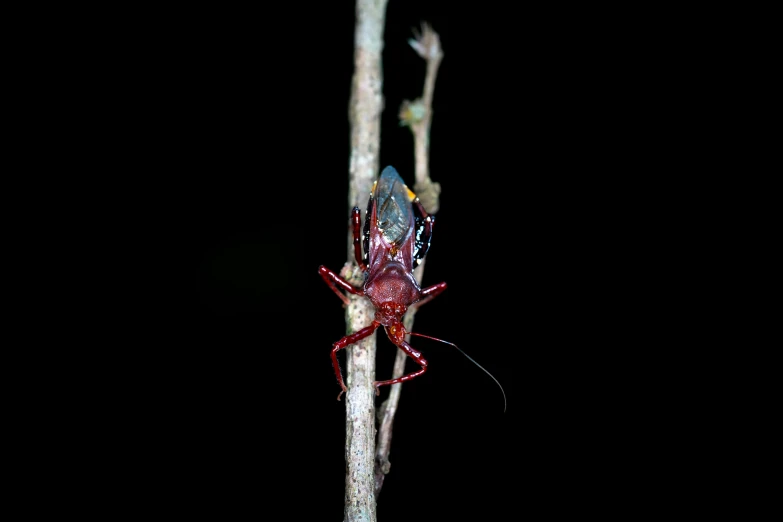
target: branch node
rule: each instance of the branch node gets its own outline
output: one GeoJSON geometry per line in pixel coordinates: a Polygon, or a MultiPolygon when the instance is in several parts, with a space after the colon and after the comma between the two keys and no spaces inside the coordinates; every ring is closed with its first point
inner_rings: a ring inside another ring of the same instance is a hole
{"type": "Polygon", "coordinates": [[[412,127],[426,119],[428,114],[428,110],[422,99],[419,98],[413,101],[405,100],[402,102],[398,116],[400,120],[400,126],[412,127]]]}
{"type": "Polygon", "coordinates": [[[414,189],[426,211],[434,215],[439,211],[439,198],[441,191],[441,186],[439,182],[434,182],[430,178],[414,183],[414,189]]]}

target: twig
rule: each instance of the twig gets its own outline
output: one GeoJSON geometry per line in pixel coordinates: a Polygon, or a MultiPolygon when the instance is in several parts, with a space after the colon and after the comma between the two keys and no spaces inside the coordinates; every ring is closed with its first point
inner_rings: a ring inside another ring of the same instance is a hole
{"type": "Polygon", "coordinates": [[[425,22],[420,33],[416,32],[416,39],[410,39],[409,43],[413,48],[426,62],[426,71],[422,96],[412,102],[407,100],[403,102],[399,116],[402,124],[411,127],[414,137],[415,175],[414,190],[429,214],[436,214],[439,209],[440,184],[432,182],[429,176],[429,136],[433,111],[432,102],[436,77],[439,66],[444,56],[440,42],[439,35],[425,22]]]}
{"type": "MultiPolygon", "coordinates": [[[[354,51],[354,70],[350,102],[351,148],[349,175],[349,207],[357,205],[364,209],[370,189],[379,169],[380,130],[382,107],[382,73],[381,60],[387,0],[357,0],[354,51]]],[[[376,522],[376,501],[374,481],[375,413],[375,389],[373,385],[375,370],[376,336],[373,335],[347,348],[346,363],[347,380],[346,407],[346,484],[344,518],[345,522],[376,522]]],[[[369,325],[374,317],[374,309],[367,298],[350,296],[351,302],[346,309],[347,332],[351,333],[369,325]]],[[[352,240],[349,232],[348,245],[348,259],[353,259],[352,240]]]]}
{"type": "MultiPolygon", "coordinates": [[[[422,97],[413,102],[403,101],[399,116],[402,124],[410,127],[414,135],[415,181],[414,190],[429,214],[435,214],[439,208],[440,185],[431,181],[429,174],[429,136],[432,114],[432,102],[437,71],[443,56],[438,34],[434,32],[428,24],[423,24],[421,33],[415,33],[416,38],[409,40],[410,45],[426,62],[426,72],[422,97]]],[[[375,473],[375,496],[379,495],[385,476],[390,470],[391,465],[389,459],[393,423],[400,397],[401,383],[392,384],[388,399],[383,402],[379,414],[378,440],[375,455],[376,462],[375,473]]],[[[408,357],[403,350],[397,350],[392,378],[403,376],[405,363],[408,357]]],[[[408,311],[403,322],[406,330],[411,332],[417,307],[413,305],[408,311]]],[[[414,271],[417,282],[422,283],[425,257],[414,271]]],[[[410,335],[406,335],[406,341],[410,341],[410,335]]]]}

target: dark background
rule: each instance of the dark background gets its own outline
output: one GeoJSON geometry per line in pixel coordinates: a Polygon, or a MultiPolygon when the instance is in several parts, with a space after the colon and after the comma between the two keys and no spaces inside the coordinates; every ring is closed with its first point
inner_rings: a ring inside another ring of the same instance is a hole
{"type": "MultiPolygon", "coordinates": [[[[624,25],[602,23],[603,13],[456,6],[446,1],[392,2],[388,4],[383,59],[385,110],[383,114],[380,169],[390,164],[413,186],[413,139],[396,117],[401,102],[421,95],[425,65],[406,42],[425,20],[439,33],[445,54],[435,87],[430,174],[443,188],[423,284],[447,281],[448,289],[416,314],[415,331],[456,343],[503,384],[509,407],[493,380],[449,345],[418,338],[413,343],[430,363],[428,373],[403,385],[390,457],[392,468],[378,500],[378,520],[441,520],[481,513],[480,520],[499,520],[531,510],[621,512],[635,499],[668,494],[652,477],[668,443],[669,429],[650,420],[661,414],[652,404],[670,392],[652,377],[652,366],[676,364],[660,343],[662,323],[681,319],[662,312],[652,291],[674,259],[649,246],[658,240],[643,209],[664,180],[659,174],[667,138],[658,134],[651,114],[663,108],[653,91],[665,90],[647,46],[629,37],[643,23],[630,13],[624,25]]],[[[339,271],[346,259],[348,225],[349,99],[353,69],[354,3],[213,12],[134,13],[105,32],[121,28],[124,40],[99,63],[110,71],[93,90],[107,99],[105,119],[123,128],[100,142],[122,177],[118,198],[131,203],[125,218],[130,226],[117,256],[130,268],[112,276],[111,293],[123,296],[125,327],[115,336],[123,362],[106,375],[107,387],[123,389],[109,410],[121,421],[113,433],[128,441],[110,466],[146,477],[132,488],[136,509],[155,499],[167,500],[175,513],[185,509],[226,518],[236,509],[264,519],[276,511],[296,520],[341,520],[343,511],[345,460],[344,403],[335,400],[339,389],[330,363],[331,344],[345,334],[342,304],[316,273],[320,264],[339,271]]],[[[395,350],[382,333],[378,338],[377,378],[390,377],[395,350]]]]}

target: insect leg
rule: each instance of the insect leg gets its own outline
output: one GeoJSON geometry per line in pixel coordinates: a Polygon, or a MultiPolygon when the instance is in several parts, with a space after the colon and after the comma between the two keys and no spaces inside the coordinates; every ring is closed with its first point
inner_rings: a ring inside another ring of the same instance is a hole
{"type": "Polygon", "coordinates": [[[375,321],[370,325],[352,334],[346,336],[333,344],[333,348],[331,354],[332,362],[338,382],[342,390],[338,395],[337,400],[340,400],[341,395],[348,390],[347,389],[344,383],[338,360],[337,359],[337,352],[345,347],[371,335],[378,327],[380,323],[375,321]]]}
{"type": "Polygon", "coordinates": [[[363,271],[367,271],[368,268],[363,259],[362,250],[362,244],[363,236],[361,228],[361,216],[359,206],[353,208],[352,213],[353,235],[353,241],[354,255],[359,268],[363,271]]]}
{"type": "Polygon", "coordinates": [[[319,268],[319,273],[324,280],[329,286],[341,299],[347,306],[350,302],[348,298],[336,287],[339,286],[344,290],[352,294],[363,296],[364,294],[363,290],[356,288],[330,269],[322,265],[319,268]]]}
{"type": "Polygon", "coordinates": [[[421,292],[422,299],[415,303],[416,308],[428,302],[435,297],[445,290],[447,286],[446,282],[441,282],[441,283],[422,289],[421,292]]]}
{"type": "Polygon", "coordinates": [[[417,196],[411,203],[416,206],[422,217],[425,222],[425,233],[429,238],[432,234],[432,230],[434,223],[435,216],[427,213],[420,201],[417,196]],[[429,220],[425,219],[429,216],[429,220]]]}
{"type": "Polygon", "coordinates": [[[384,385],[390,385],[407,381],[424,373],[427,369],[427,361],[423,358],[421,353],[414,349],[411,345],[404,341],[403,341],[397,346],[401,349],[410,357],[416,361],[421,367],[421,369],[406,375],[393,379],[382,381],[376,381],[374,385],[376,389],[376,395],[380,394],[379,393],[378,387],[384,385]]]}

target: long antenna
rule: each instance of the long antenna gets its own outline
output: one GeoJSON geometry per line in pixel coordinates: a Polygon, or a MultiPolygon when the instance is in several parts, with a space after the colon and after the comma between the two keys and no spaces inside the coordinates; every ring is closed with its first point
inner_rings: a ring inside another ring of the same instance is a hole
{"type": "Polygon", "coordinates": [[[444,343],[450,345],[454,347],[468,359],[481,369],[488,375],[492,378],[499,387],[503,395],[504,403],[504,414],[506,411],[507,402],[506,400],[506,396],[502,386],[496,378],[488,371],[455,344],[438,338],[418,333],[410,332],[406,332],[411,335],[426,338],[444,343]]]}

